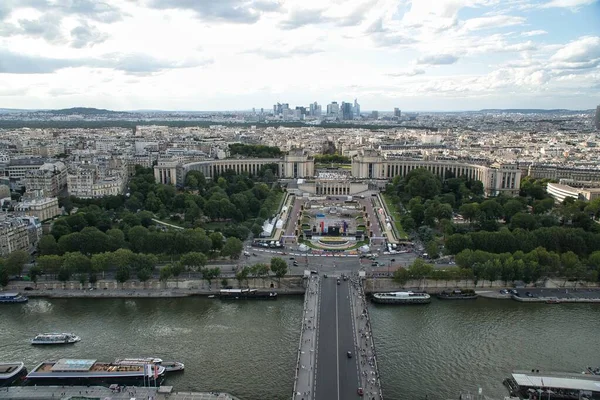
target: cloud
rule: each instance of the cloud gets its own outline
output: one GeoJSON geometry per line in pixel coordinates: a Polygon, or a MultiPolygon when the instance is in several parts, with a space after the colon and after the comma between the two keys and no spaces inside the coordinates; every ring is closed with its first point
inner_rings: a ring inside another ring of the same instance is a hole
{"type": "Polygon", "coordinates": [[[54,72],[61,69],[82,67],[99,68],[109,68],[122,71],[130,74],[139,75],[149,74],[169,69],[188,68],[202,66],[212,63],[212,59],[191,58],[182,61],[162,60],[143,54],[130,54],[114,53],[95,58],[57,58],[19,54],[5,50],[0,50],[0,73],[23,74],[45,74],[54,72]]]}
{"type": "Polygon", "coordinates": [[[299,47],[288,49],[282,49],[281,46],[274,46],[268,49],[261,48],[244,52],[248,54],[253,54],[261,56],[267,59],[277,59],[288,58],[296,56],[307,56],[320,53],[324,51],[321,49],[309,47],[299,47]]]}
{"type": "Polygon", "coordinates": [[[425,74],[426,70],[418,68],[414,68],[412,69],[393,73],[389,73],[386,75],[393,77],[411,77],[413,76],[425,74]]]}
{"type": "Polygon", "coordinates": [[[580,7],[589,5],[594,4],[597,0],[553,0],[548,2],[541,5],[540,8],[571,8],[576,9],[580,7]]]}
{"type": "Polygon", "coordinates": [[[260,18],[263,12],[267,12],[278,11],[281,7],[281,3],[274,1],[233,0],[150,0],[147,6],[157,9],[173,9],[192,10],[202,19],[244,24],[252,24],[257,22],[260,18]]]}
{"type": "Polygon", "coordinates": [[[465,21],[462,28],[467,31],[472,31],[484,29],[488,29],[505,27],[523,24],[526,19],[522,17],[505,15],[496,15],[494,16],[472,18],[465,21]]]}
{"type": "Polygon", "coordinates": [[[95,0],[61,0],[53,8],[60,11],[65,15],[77,15],[81,17],[86,17],[104,23],[111,23],[119,21],[123,18],[123,14],[121,10],[113,6],[109,5],[109,1],[95,0]]]}
{"type": "Polygon", "coordinates": [[[331,21],[331,19],[324,15],[324,10],[320,9],[294,9],[289,13],[288,18],[280,23],[280,28],[287,30],[291,30],[299,28],[304,26],[325,23],[331,21]]]}
{"type": "Polygon", "coordinates": [[[436,54],[434,55],[429,55],[422,57],[417,60],[417,64],[422,65],[446,65],[453,64],[458,61],[458,57],[450,54],[436,54]]]}
{"type": "Polygon", "coordinates": [[[550,59],[556,62],[568,64],[572,64],[573,66],[582,65],[591,65],[600,59],[600,37],[596,36],[584,36],[567,44],[558,50],[550,59]]]}
{"type": "Polygon", "coordinates": [[[522,32],[521,35],[522,36],[528,37],[542,35],[548,34],[548,32],[544,30],[531,30],[533,31],[522,32]]]}
{"type": "Polygon", "coordinates": [[[366,16],[366,13],[372,8],[377,5],[377,1],[368,1],[358,6],[352,11],[341,18],[337,19],[336,24],[338,26],[344,27],[349,26],[356,26],[362,23],[366,16]]]}
{"type": "Polygon", "coordinates": [[[97,27],[89,25],[86,21],[81,21],[79,26],[72,29],[70,33],[71,37],[71,46],[75,48],[91,47],[96,44],[101,43],[108,39],[109,35],[105,33],[100,31],[97,27]]]}

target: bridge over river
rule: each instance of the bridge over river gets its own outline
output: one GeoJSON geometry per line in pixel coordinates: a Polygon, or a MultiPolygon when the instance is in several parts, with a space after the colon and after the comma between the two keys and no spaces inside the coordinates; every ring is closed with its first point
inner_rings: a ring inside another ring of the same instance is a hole
{"type": "Polygon", "coordinates": [[[382,399],[374,345],[371,332],[371,328],[362,285],[357,276],[344,281],[340,276],[330,276],[326,278],[312,275],[309,279],[305,299],[302,331],[298,351],[298,361],[293,396],[293,400],[334,400],[360,398],[359,387],[363,398],[377,400],[382,399]]]}

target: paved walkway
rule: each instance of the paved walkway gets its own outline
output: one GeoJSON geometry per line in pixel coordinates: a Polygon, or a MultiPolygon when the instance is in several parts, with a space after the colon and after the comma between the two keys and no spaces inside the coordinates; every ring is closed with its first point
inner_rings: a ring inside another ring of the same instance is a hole
{"type": "Polygon", "coordinates": [[[309,279],[305,297],[300,341],[298,349],[298,355],[295,381],[294,386],[293,399],[304,400],[313,399],[314,393],[314,379],[316,352],[317,330],[320,291],[319,276],[312,275],[309,279]]]}
{"type": "Polygon", "coordinates": [[[362,285],[362,281],[354,275],[351,279],[350,291],[353,316],[355,320],[354,328],[360,355],[360,359],[359,368],[362,388],[364,389],[364,398],[371,400],[383,400],[377,364],[376,353],[373,340],[371,326],[364,291],[362,285]]]}

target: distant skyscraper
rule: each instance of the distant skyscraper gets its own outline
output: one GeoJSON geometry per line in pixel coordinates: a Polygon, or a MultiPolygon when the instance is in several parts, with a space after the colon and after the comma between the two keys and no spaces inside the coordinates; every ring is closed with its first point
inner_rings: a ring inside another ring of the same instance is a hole
{"type": "Polygon", "coordinates": [[[354,102],[353,111],[354,115],[359,116],[360,116],[360,106],[357,102],[357,100],[355,97],[354,102]]]}
{"type": "Polygon", "coordinates": [[[327,115],[333,116],[337,116],[339,113],[339,106],[337,102],[333,102],[328,105],[327,106],[327,115]]]}
{"type": "Polygon", "coordinates": [[[595,117],[595,125],[597,130],[600,130],[600,105],[598,106],[597,107],[595,117]]]}
{"type": "Polygon", "coordinates": [[[353,118],[353,105],[350,103],[342,102],[341,109],[342,119],[345,120],[352,120],[353,118]]]}
{"type": "Polygon", "coordinates": [[[309,104],[309,115],[312,116],[320,116],[320,112],[321,106],[316,102],[309,104]],[[319,111],[319,112],[316,111],[320,110],[319,111]]]}
{"type": "Polygon", "coordinates": [[[371,116],[371,118],[376,120],[376,118],[377,120],[379,116],[378,111],[372,111],[371,116]]]}
{"type": "Polygon", "coordinates": [[[398,108],[394,108],[394,117],[400,118],[401,116],[401,110],[398,108]]]}

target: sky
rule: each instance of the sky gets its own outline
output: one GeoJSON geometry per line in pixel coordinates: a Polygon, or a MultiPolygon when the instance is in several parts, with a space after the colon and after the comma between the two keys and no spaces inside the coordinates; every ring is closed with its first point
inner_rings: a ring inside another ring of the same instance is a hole
{"type": "Polygon", "coordinates": [[[455,111],[488,108],[546,108],[591,109],[600,103],[600,0],[156,0],[0,0],[0,108],[42,108],[93,107],[117,110],[247,110],[253,107],[271,109],[276,102],[289,103],[291,107],[312,103],[351,102],[357,98],[362,110],[390,111],[397,107],[403,110],[455,111]]]}

